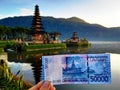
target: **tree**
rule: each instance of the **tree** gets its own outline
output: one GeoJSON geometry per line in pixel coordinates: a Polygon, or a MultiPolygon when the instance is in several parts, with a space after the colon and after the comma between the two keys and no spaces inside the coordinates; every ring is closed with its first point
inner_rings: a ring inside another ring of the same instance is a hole
{"type": "Polygon", "coordinates": [[[14,31],[16,35],[15,34],[16,38],[18,38],[24,40],[26,36],[28,31],[29,31],[29,29],[24,27],[16,27],[12,30],[14,31]]]}
{"type": "Polygon", "coordinates": [[[4,28],[3,26],[0,26],[0,40],[3,40],[4,28]]]}
{"type": "Polygon", "coordinates": [[[0,38],[1,40],[6,39],[8,39],[8,35],[11,31],[11,28],[6,26],[0,26],[0,38]]]}
{"type": "Polygon", "coordinates": [[[15,28],[4,26],[1,25],[0,28],[0,40],[3,40],[14,39],[18,38],[24,40],[25,38],[26,36],[27,38],[27,32],[30,30],[28,28],[22,27],[15,27],[15,28]]]}
{"type": "Polygon", "coordinates": [[[11,27],[7,27],[5,28],[4,39],[6,40],[10,39],[11,34],[12,32],[12,28],[11,27]]]}

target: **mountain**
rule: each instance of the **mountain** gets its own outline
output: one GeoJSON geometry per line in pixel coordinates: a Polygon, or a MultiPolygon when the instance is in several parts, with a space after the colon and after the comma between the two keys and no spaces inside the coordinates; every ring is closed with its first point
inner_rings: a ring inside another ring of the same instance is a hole
{"type": "MultiPolygon", "coordinates": [[[[71,38],[73,32],[77,32],[78,33],[78,37],[81,38],[87,38],[88,40],[92,40],[97,41],[95,40],[104,41],[120,41],[120,27],[111,28],[107,28],[98,24],[91,24],[81,19],[76,17],[66,18],[57,18],[46,16],[47,17],[43,16],[42,17],[42,23],[45,31],[49,32],[54,31],[60,32],[61,34],[60,38],[61,40],[65,40],[67,38],[71,38]]],[[[11,17],[5,18],[0,20],[0,25],[8,26],[13,27],[20,26],[28,28],[31,28],[32,18],[32,16],[21,16],[17,17],[11,17]]]]}

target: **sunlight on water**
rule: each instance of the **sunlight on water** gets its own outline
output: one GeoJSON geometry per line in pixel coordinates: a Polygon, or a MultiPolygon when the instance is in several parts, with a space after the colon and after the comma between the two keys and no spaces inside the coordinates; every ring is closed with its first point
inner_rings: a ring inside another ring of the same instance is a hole
{"type": "Polygon", "coordinates": [[[120,44],[120,42],[118,41],[89,41],[93,44],[120,44]]]}

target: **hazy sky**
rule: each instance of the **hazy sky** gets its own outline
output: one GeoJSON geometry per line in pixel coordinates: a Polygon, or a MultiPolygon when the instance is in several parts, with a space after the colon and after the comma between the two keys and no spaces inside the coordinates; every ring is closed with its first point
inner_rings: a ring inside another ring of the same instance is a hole
{"type": "Polygon", "coordinates": [[[16,16],[33,15],[34,11],[34,7],[37,3],[39,6],[40,10],[40,14],[43,16],[53,16],[59,18],[67,18],[75,16],[80,18],[90,23],[97,23],[107,27],[113,27],[120,26],[120,0],[0,0],[0,18],[3,18],[7,17],[16,16]]]}

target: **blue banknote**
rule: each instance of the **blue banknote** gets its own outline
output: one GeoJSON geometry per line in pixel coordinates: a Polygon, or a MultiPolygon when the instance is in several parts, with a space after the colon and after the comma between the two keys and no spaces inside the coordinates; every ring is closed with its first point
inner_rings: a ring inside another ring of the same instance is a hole
{"type": "Polygon", "coordinates": [[[88,72],[89,84],[110,84],[111,82],[111,75],[110,60],[110,55],[108,54],[88,54],[88,72]]]}
{"type": "Polygon", "coordinates": [[[87,69],[87,56],[85,55],[73,55],[69,56],[66,56],[64,60],[62,62],[63,67],[62,68],[62,74],[63,72],[62,77],[63,75],[62,79],[63,83],[73,83],[71,84],[75,83],[78,84],[76,83],[81,84],[88,84],[87,69]]]}
{"type": "Polygon", "coordinates": [[[44,80],[48,80],[52,82],[54,85],[59,84],[110,84],[111,82],[111,76],[110,59],[110,54],[67,54],[69,55],[65,54],[67,55],[56,55],[46,56],[42,56],[42,76],[41,78],[44,82],[44,80]]]}

